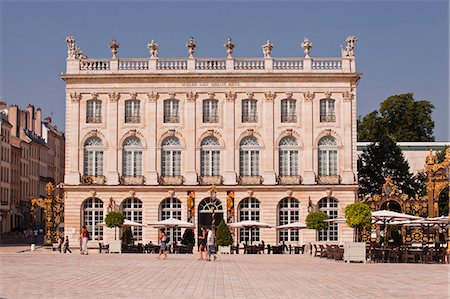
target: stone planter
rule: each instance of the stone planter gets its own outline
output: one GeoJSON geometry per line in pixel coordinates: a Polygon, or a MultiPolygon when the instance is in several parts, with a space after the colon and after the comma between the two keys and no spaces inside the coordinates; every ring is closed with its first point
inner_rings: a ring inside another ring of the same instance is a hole
{"type": "Polygon", "coordinates": [[[344,244],[344,260],[345,262],[356,261],[365,263],[366,261],[366,243],[364,242],[348,242],[344,244]]]}
{"type": "Polygon", "coordinates": [[[231,246],[218,246],[218,250],[219,254],[230,254],[231,252],[231,246]]]}
{"type": "Polygon", "coordinates": [[[121,240],[111,240],[113,241],[109,241],[109,253],[121,253],[121,244],[122,244],[121,240]]]}

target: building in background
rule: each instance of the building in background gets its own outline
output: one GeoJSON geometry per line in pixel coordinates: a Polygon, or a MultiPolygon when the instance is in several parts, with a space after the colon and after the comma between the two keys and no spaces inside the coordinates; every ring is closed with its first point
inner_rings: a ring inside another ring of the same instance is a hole
{"type": "MultiPolygon", "coordinates": [[[[248,220],[260,221],[276,226],[305,220],[308,213],[317,210],[324,211],[332,218],[343,217],[345,208],[357,199],[356,138],[356,86],[360,76],[355,67],[354,46],[356,38],[351,35],[338,58],[310,58],[312,44],[306,39],[301,43],[305,58],[276,58],[271,55],[273,46],[269,41],[262,46],[264,56],[260,58],[232,58],[234,45],[230,38],[225,45],[228,58],[194,58],[196,43],[191,38],[187,45],[190,58],[158,58],[158,45],[152,41],[148,46],[151,56],[147,58],[125,59],[116,57],[119,45],[114,39],[111,43],[112,59],[87,59],[71,36],[66,39],[68,46],[67,68],[62,77],[66,84],[66,114],[65,233],[76,244],[81,225],[86,225],[92,238],[101,242],[114,239],[114,230],[100,226],[109,210],[120,210],[130,220],[146,224],[172,217],[200,225],[211,225],[213,217],[216,226],[221,219],[230,222],[248,220]]],[[[251,233],[253,242],[264,241],[268,244],[320,241],[334,243],[353,240],[353,230],[345,224],[330,224],[329,228],[320,232],[270,229],[238,229],[235,236],[237,242],[248,242],[251,233]]],[[[137,242],[157,241],[157,229],[145,226],[132,229],[137,242]]],[[[172,241],[180,241],[182,230],[176,229],[169,232],[172,241]]]]}
{"type": "Polygon", "coordinates": [[[30,105],[25,109],[21,109],[16,105],[7,106],[5,102],[0,102],[0,107],[2,118],[2,165],[1,186],[2,192],[1,205],[1,233],[8,232],[12,230],[24,228],[30,224],[30,200],[45,195],[45,184],[50,181],[56,185],[63,182],[65,137],[63,133],[51,122],[51,118],[42,119],[42,112],[40,108],[35,109],[34,105],[30,105]]]}

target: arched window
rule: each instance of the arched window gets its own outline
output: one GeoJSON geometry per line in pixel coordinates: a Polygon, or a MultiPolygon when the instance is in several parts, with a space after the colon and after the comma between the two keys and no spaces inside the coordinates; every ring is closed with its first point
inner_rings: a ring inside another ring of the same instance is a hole
{"type": "Polygon", "coordinates": [[[161,176],[181,176],[181,144],[178,138],[174,137],[168,137],[163,140],[162,145],[162,151],[161,176]]]}
{"type": "Polygon", "coordinates": [[[84,175],[95,176],[103,176],[103,144],[100,138],[96,137],[91,137],[86,140],[84,147],[84,175]]]}
{"type": "Polygon", "coordinates": [[[284,123],[293,123],[297,122],[296,107],[296,100],[294,99],[283,99],[281,102],[281,122],[284,123]]]}
{"type": "Polygon", "coordinates": [[[179,100],[173,99],[167,99],[169,100],[164,100],[164,110],[163,114],[164,118],[164,123],[178,123],[180,122],[179,111],[179,100]]]}
{"type": "MultiPolygon", "coordinates": [[[[161,202],[160,207],[160,220],[162,221],[170,218],[174,218],[180,220],[181,220],[181,215],[182,211],[181,206],[181,201],[176,198],[166,198],[161,202]]],[[[181,228],[166,228],[165,233],[170,237],[170,241],[177,242],[181,241],[181,228]]]]}
{"type": "Polygon", "coordinates": [[[202,140],[201,145],[201,176],[220,176],[220,144],[217,138],[211,136],[206,138],[202,140]]]}
{"type": "Polygon", "coordinates": [[[102,104],[101,100],[89,100],[87,101],[86,118],[86,122],[89,123],[101,123],[102,121],[102,116],[101,112],[102,108],[102,104]]]}
{"type": "Polygon", "coordinates": [[[281,139],[279,146],[279,176],[297,176],[299,167],[299,153],[297,140],[293,136],[289,136],[281,139]]]}
{"type": "Polygon", "coordinates": [[[218,123],[219,119],[218,109],[218,100],[214,99],[208,99],[203,101],[203,122],[206,123],[218,123]]]}
{"type": "Polygon", "coordinates": [[[338,154],[337,143],[334,137],[330,136],[326,136],[321,138],[319,142],[318,149],[318,172],[319,176],[334,176],[338,175],[338,154]]]}
{"type": "Polygon", "coordinates": [[[242,101],[242,122],[245,123],[254,123],[258,122],[257,105],[257,100],[253,99],[246,99],[242,101]]]}
{"type": "MultiPolygon", "coordinates": [[[[281,200],[278,205],[278,224],[279,226],[288,224],[296,222],[299,222],[300,208],[300,204],[298,200],[292,197],[288,197],[281,200]]],[[[285,241],[286,242],[290,242],[299,241],[299,231],[291,229],[279,229],[279,242],[285,241]]]]}
{"type": "MultiPolygon", "coordinates": [[[[321,199],[318,203],[318,210],[326,213],[330,219],[338,218],[338,202],[335,198],[327,197],[321,199]]],[[[327,229],[320,230],[318,233],[318,241],[338,241],[338,223],[329,223],[327,229]]]]}
{"type": "Polygon", "coordinates": [[[333,99],[321,99],[320,102],[320,122],[334,122],[336,121],[335,108],[335,100],[333,99]]]}
{"type": "MultiPolygon", "coordinates": [[[[252,197],[246,198],[241,201],[238,208],[239,212],[239,221],[244,221],[249,220],[256,221],[260,221],[260,203],[258,199],[252,197]]],[[[239,230],[240,242],[246,242],[251,243],[251,241],[258,242],[260,241],[260,229],[258,228],[248,229],[250,228],[243,228],[239,230]],[[251,234],[251,240],[250,240],[250,232],[251,234]]]]}
{"type": "Polygon", "coordinates": [[[89,198],[84,201],[82,206],[83,224],[89,232],[90,240],[103,240],[103,227],[98,225],[99,224],[103,223],[104,219],[103,214],[104,214],[103,207],[103,203],[100,199],[96,198],[89,198]]]}
{"type": "Polygon", "coordinates": [[[240,176],[255,176],[259,175],[259,142],[255,137],[251,136],[243,138],[240,144],[240,176]]]}
{"type": "MultiPolygon", "coordinates": [[[[142,224],[143,217],[142,202],[142,201],[136,198],[128,198],[123,201],[122,206],[122,212],[124,216],[125,219],[142,224]]],[[[142,227],[137,227],[133,226],[131,228],[133,235],[134,239],[137,241],[142,241],[142,227]]]]}
{"type": "Polygon", "coordinates": [[[126,100],[125,103],[125,123],[139,123],[140,121],[140,101],[138,100],[126,100]]]}
{"type": "Polygon", "coordinates": [[[123,144],[122,162],[123,166],[123,176],[142,176],[142,144],[140,139],[134,136],[126,138],[123,144]]]}

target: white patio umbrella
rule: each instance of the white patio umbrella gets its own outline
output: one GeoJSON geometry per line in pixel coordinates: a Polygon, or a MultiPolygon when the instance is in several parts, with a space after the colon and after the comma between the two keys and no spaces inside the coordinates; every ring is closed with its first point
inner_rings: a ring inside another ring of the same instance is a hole
{"type": "Polygon", "coordinates": [[[157,228],[176,228],[174,227],[183,228],[193,228],[196,226],[192,223],[173,218],[168,218],[168,219],[161,221],[156,222],[148,224],[150,226],[157,228]]]}
{"type": "Polygon", "coordinates": [[[413,220],[417,220],[422,218],[420,217],[396,212],[387,210],[380,210],[378,211],[372,212],[372,223],[379,224],[384,224],[384,234],[386,237],[387,231],[387,225],[388,225],[395,221],[413,220]]]}
{"type": "MultiPolygon", "coordinates": [[[[140,227],[144,226],[144,224],[135,222],[133,221],[127,220],[129,219],[124,219],[124,222],[122,226],[124,227],[128,227],[135,226],[140,227]]],[[[98,223],[95,225],[100,226],[106,226],[106,223],[102,222],[103,223],[98,223]]]]}
{"type": "MultiPolygon", "coordinates": [[[[307,227],[308,226],[304,223],[300,222],[295,222],[291,223],[275,227],[278,229],[291,229],[296,230],[298,231],[302,229],[306,229],[307,227]]],[[[297,246],[299,241],[297,239],[297,246]]]]}
{"type": "Polygon", "coordinates": [[[325,222],[330,223],[346,223],[346,219],[344,218],[333,218],[325,220],[325,222]]]}
{"type": "Polygon", "coordinates": [[[250,220],[245,220],[247,221],[242,221],[229,224],[229,227],[234,228],[250,228],[250,239],[252,245],[252,229],[255,228],[269,228],[273,227],[269,224],[261,222],[250,220]]]}

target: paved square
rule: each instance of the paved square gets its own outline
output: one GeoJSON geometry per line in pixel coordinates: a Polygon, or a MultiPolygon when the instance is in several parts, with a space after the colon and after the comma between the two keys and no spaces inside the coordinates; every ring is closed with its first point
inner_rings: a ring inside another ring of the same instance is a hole
{"type": "Polygon", "coordinates": [[[155,255],[147,254],[102,254],[92,253],[88,256],[83,256],[75,249],[73,254],[66,254],[38,252],[12,253],[3,251],[0,255],[1,276],[0,281],[0,298],[208,298],[407,298],[448,298],[449,269],[447,265],[393,264],[348,264],[301,255],[223,255],[215,262],[203,262],[197,260],[197,255],[170,255],[168,260],[163,261],[157,260],[155,255]]]}

